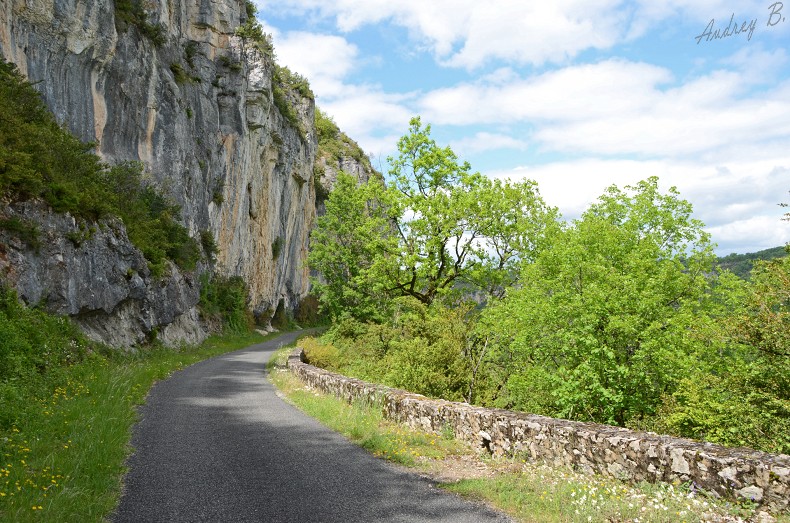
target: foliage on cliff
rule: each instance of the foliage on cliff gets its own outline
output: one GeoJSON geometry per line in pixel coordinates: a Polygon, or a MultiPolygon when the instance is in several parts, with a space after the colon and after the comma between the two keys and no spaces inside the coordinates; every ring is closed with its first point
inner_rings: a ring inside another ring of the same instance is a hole
{"type": "Polygon", "coordinates": [[[41,198],[58,212],[68,212],[80,219],[92,221],[111,216],[121,217],[130,239],[144,254],[154,275],[162,275],[168,259],[187,270],[193,269],[201,256],[200,246],[179,222],[180,208],[146,182],[141,164],[129,162],[107,167],[92,151],[93,145],[83,143],[58,125],[36,91],[21,75],[13,64],[0,60],[0,195],[15,200],[41,198]]]}
{"type": "Polygon", "coordinates": [[[492,181],[475,174],[448,149],[437,146],[417,119],[398,144],[399,156],[391,159],[390,183],[360,183],[342,174],[312,237],[311,266],[325,277],[315,285],[323,306],[336,320],[319,357],[339,371],[424,394],[559,417],[656,430],[732,445],[746,445],[773,452],[790,452],[790,309],[790,260],[757,263],[750,282],[714,269],[713,246],[689,204],[674,188],[662,193],[654,177],[627,188],[610,187],[579,219],[566,223],[541,201],[534,183],[492,181]]]}
{"type": "Polygon", "coordinates": [[[337,162],[343,157],[349,157],[361,163],[372,171],[372,167],[367,157],[362,149],[354,141],[341,131],[333,119],[319,108],[316,108],[315,117],[315,123],[318,139],[318,156],[337,162]]]}
{"type": "Polygon", "coordinates": [[[148,16],[141,0],[114,0],[115,10],[115,20],[116,28],[121,32],[125,31],[131,26],[136,27],[142,35],[149,39],[157,47],[162,46],[167,40],[167,35],[164,27],[159,24],[153,24],[148,20],[148,16]]]}

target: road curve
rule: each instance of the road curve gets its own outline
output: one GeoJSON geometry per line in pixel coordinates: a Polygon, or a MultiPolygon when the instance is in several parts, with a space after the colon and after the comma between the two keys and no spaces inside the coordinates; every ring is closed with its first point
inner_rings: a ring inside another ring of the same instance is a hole
{"type": "Polygon", "coordinates": [[[195,364],[154,385],[131,438],[135,452],[129,459],[120,504],[110,519],[114,522],[323,522],[466,522],[509,521],[505,516],[437,489],[427,480],[401,470],[372,456],[277,397],[272,384],[265,378],[265,365],[272,352],[283,344],[292,343],[299,333],[287,333],[276,339],[195,364]]]}

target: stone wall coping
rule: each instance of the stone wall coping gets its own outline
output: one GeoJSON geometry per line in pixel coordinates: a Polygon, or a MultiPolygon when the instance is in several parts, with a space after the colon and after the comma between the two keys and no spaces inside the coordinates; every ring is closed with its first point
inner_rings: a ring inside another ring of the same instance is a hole
{"type": "Polygon", "coordinates": [[[716,497],[748,499],[771,510],[787,510],[790,506],[790,455],[769,453],[747,448],[732,448],[710,443],[595,423],[567,420],[508,410],[474,406],[467,403],[428,398],[422,395],[344,376],[305,363],[304,351],[297,347],[288,358],[287,367],[311,388],[336,396],[349,402],[359,400],[380,404],[385,417],[428,432],[441,433],[451,427],[456,438],[500,456],[526,455],[533,459],[632,481],[687,483],[716,497]]]}

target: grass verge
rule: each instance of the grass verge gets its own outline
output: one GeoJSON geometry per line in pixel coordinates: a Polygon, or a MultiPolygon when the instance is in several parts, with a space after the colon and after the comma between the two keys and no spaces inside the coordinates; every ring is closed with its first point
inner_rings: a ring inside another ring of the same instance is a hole
{"type": "Polygon", "coordinates": [[[269,361],[270,379],[285,396],[307,414],[317,419],[332,429],[344,435],[354,442],[375,455],[400,464],[414,467],[428,459],[438,459],[448,455],[457,455],[468,450],[455,440],[410,429],[384,419],[379,408],[374,405],[357,402],[351,406],[341,400],[305,389],[297,378],[287,372],[277,370],[284,367],[285,358],[294,347],[287,347],[278,351],[269,361]]]}
{"type": "MultiPolygon", "coordinates": [[[[486,502],[523,522],[631,522],[635,523],[704,522],[732,522],[761,521],[755,508],[711,499],[682,485],[654,484],[643,483],[632,485],[601,476],[585,474],[565,468],[533,463],[516,459],[492,459],[455,440],[449,434],[442,436],[413,430],[384,419],[379,407],[359,403],[349,404],[334,397],[308,390],[299,379],[284,369],[287,356],[294,348],[286,347],[274,354],[269,363],[270,379],[286,398],[306,413],[376,455],[403,465],[420,469],[438,481],[440,487],[468,498],[486,502]]],[[[776,523],[790,523],[790,515],[783,514],[776,516],[776,523]]]]}
{"type": "Polygon", "coordinates": [[[200,346],[176,351],[162,348],[145,350],[134,354],[114,352],[101,355],[93,354],[81,363],[65,368],[55,387],[32,390],[26,399],[28,406],[9,429],[0,431],[0,521],[90,522],[103,520],[116,506],[120,493],[124,462],[130,450],[129,443],[132,426],[137,419],[135,406],[141,404],[153,384],[174,372],[197,361],[263,341],[276,335],[264,337],[255,332],[211,337],[200,346]]]}

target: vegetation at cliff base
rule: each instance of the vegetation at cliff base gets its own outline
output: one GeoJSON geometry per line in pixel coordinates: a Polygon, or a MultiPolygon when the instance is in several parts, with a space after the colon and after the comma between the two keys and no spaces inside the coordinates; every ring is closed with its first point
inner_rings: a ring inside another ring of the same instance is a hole
{"type": "Polygon", "coordinates": [[[203,322],[213,331],[224,332],[250,332],[254,325],[254,319],[248,307],[249,295],[249,288],[245,281],[239,276],[227,276],[207,273],[201,276],[201,287],[200,300],[198,304],[203,322]]]}
{"type": "Polygon", "coordinates": [[[311,238],[310,267],[321,274],[314,284],[324,310],[334,319],[334,327],[307,351],[309,358],[342,373],[436,397],[577,420],[607,423],[775,452],[790,451],[790,257],[755,263],[749,282],[715,266],[714,246],[690,205],[673,187],[663,192],[656,177],[622,188],[610,186],[578,220],[562,221],[556,210],[544,205],[535,183],[491,180],[471,171],[449,148],[438,146],[430,137],[430,129],[414,119],[408,134],[398,142],[398,155],[390,160],[389,182],[360,183],[348,175],[340,175],[311,238]]]}
{"type": "MultiPolygon", "coordinates": [[[[165,272],[168,259],[187,271],[193,269],[202,255],[200,245],[179,222],[181,209],[155,188],[139,163],[129,162],[108,166],[93,152],[94,144],[84,144],[60,126],[44,104],[36,90],[26,81],[13,64],[0,60],[0,196],[16,201],[31,199],[41,199],[58,212],[67,212],[84,221],[94,221],[115,216],[123,221],[130,239],[144,254],[154,275],[159,276],[165,272]]],[[[7,229],[14,224],[2,222],[7,229]]]]}

